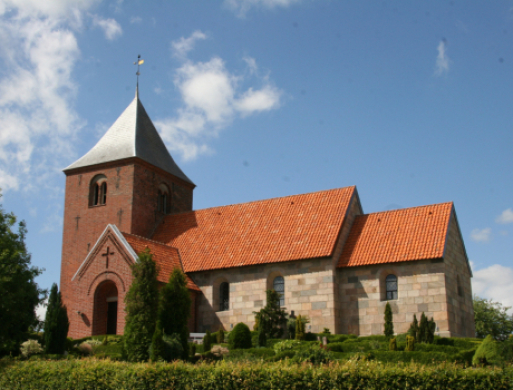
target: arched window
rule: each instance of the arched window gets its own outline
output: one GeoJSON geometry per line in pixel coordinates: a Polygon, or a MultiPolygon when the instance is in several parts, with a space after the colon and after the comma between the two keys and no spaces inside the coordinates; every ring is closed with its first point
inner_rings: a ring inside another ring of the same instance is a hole
{"type": "Polygon", "coordinates": [[[397,278],[394,274],[389,274],[386,278],[386,300],[394,300],[398,299],[398,291],[397,278]]]}
{"type": "Polygon", "coordinates": [[[168,214],[170,211],[170,200],[168,187],[164,184],[159,185],[158,194],[158,211],[160,211],[164,213],[164,214],[168,214]]]}
{"type": "Polygon", "coordinates": [[[107,196],[107,178],[103,175],[96,175],[91,182],[90,191],[90,206],[106,205],[107,196]]]}
{"type": "Polygon", "coordinates": [[[222,282],[224,283],[221,283],[219,289],[220,287],[220,306],[219,311],[225,311],[229,310],[229,285],[227,282],[222,282]]]}
{"type": "Polygon", "coordinates": [[[285,301],[285,297],[284,278],[281,276],[277,276],[273,281],[273,288],[279,295],[280,293],[280,306],[284,306],[285,301]]]}

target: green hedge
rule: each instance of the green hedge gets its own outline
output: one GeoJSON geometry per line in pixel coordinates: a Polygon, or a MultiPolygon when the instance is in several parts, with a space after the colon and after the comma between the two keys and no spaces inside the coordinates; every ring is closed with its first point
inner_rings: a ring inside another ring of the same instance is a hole
{"type": "Polygon", "coordinates": [[[462,369],[452,365],[424,366],[413,364],[384,364],[377,362],[348,362],[317,366],[309,364],[298,365],[285,363],[261,364],[238,364],[223,362],[208,364],[191,365],[178,362],[169,364],[128,363],[93,360],[48,361],[44,362],[38,361],[17,362],[3,368],[0,377],[0,388],[5,390],[18,389],[36,390],[45,389],[66,389],[71,388],[79,390],[130,389],[209,389],[213,390],[262,389],[384,389],[445,389],[500,390],[513,388],[513,369],[462,369]]]}

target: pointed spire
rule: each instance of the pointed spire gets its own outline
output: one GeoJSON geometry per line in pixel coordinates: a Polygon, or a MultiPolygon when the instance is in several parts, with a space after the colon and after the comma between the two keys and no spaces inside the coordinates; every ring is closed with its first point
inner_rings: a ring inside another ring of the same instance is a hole
{"type": "Polygon", "coordinates": [[[139,99],[138,85],[134,99],[121,115],[92,149],[82,157],[66,168],[65,172],[70,170],[133,157],[137,157],[189,183],[194,184],[183,172],[174,161],[160,136],[139,99]]]}

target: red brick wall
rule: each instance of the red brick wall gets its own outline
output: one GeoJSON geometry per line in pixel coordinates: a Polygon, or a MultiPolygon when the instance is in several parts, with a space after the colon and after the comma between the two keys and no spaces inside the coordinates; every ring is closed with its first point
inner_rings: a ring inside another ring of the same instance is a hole
{"type": "MultiPolygon", "coordinates": [[[[172,210],[178,212],[191,210],[193,186],[138,159],[129,159],[67,172],[65,198],[61,271],[61,290],[64,303],[67,307],[70,324],[69,336],[75,338],[90,335],[92,331],[92,317],[94,289],[91,296],[84,292],[84,280],[79,283],[70,281],[108,224],[115,224],[120,231],[150,237],[161,216],[157,211],[157,198],[159,184],[166,183],[171,192],[172,210]],[[90,206],[90,183],[97,174],[104,174],[107,179],[107,198],[106,205],[90,206]],[[78,310],[83,314],[77,315],[78,310]]],[[[124,314],[121,302],[123,298],[120,287],[116,284],[120,294],[118,306],[118,329],[124,329],[124,314]]],[[[131,275],[128,266],[119,271],[127,289],[131,281],[131,275]]],[[[106,270],[96,270],[91,267],[90,272],[93,279],[106,270]]],[[[118,282],[114,274],[106,277],[118,282]]]]}

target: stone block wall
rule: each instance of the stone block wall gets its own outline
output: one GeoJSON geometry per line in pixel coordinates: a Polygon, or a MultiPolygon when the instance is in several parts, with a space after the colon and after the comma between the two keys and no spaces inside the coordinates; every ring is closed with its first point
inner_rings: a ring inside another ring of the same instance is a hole
{"type": "Polygon", "coordinates": [[[393,312],[395,333],[406,333],[415,313],[418,319],[423,311],[429,318],[433,317],[438,327],[437,333],[441,336],[447,336],[451,335],[449,323],[446,293],[445,266],[442,260],[433,260],[429,261],[419,261],[345,268],[338,269],[338,293],[340,294],[342,318],[337,333],[362,335],[383,334],[384,316],[386,301],[385,277],[391,273],[398,277],[398,299],[389,301],[393,312]]]}
{"type": "Polygon", "coordinates": [[[207,330],[216,331],[221,327],[228,331],[239,322],[244,322],[252,329],[254,325],[254,311],[259,311],[266,303],[266,290],[272,288],[273,279],[278,276],[283,276],[285,284],[285,310],[290,314],[293,310],[295,315],[306,315],[311,319],[306,329],[315,332],[320,332],[326,327],[333,332],[335,328],[335,296],[334,275],[331,258],[322,259],[306,260],[222,270],[190,273],[189,275],[202,291],[202,296],[198,297],[197,320],[198,331],[203,333],[207,330]],[[230,299],[229,310],[220,312],[219,291],[221,282],[228,282],[230,289],[230,299]]]}
{"type": "Polygon", "coordinates": [[[475,337],[475,327],[473,305],[473,298],[471,282],[471,272],[466,255],[463,242],[455,212],[453,211],[451,217],[445,251],[444,258],[446,273],[446,286],[447,296],[448,318],[452,336],[459,337],[475,337]]]}

